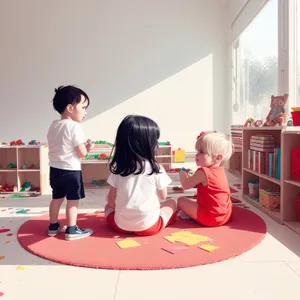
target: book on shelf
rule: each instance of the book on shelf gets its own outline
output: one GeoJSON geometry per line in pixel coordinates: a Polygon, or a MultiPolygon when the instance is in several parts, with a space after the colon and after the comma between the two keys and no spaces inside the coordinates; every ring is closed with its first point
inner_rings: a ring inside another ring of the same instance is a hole
{"type": "Polygon", "coordinates": [[[271,135],[253,135],[250,139],[250,146],[248,150],[248,168],[256,172],[270,176],[275,178],[279,180],[280,178],[280,148],[275,146],[275,138],[271,135]]]}
{"type": "Polygon", "coordinates": [[[253,171],[273,177],[279,180],[280,178],[280,148],[273,148],[275,149],[265,150],[258,150],[248,149],[248,162],[247,167],[253,171]]]}

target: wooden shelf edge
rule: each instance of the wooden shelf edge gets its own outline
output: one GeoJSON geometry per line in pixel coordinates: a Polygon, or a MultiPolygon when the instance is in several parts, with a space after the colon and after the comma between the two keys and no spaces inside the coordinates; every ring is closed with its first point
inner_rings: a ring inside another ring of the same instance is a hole
{"type": "Polygon", "coordinates": [[[300,235],[300,221],[285,221],[284,224],[285,225],[289,228],[295,232],[300,235]]]}
{"type": "Polygon", "coordinates": [[[243,170],[259,177],[267,180],[277,184],[280,185],[281,185],[281,181],[273,177],[268,176],[268,175],[257,172],[252,170],[248,168],[243,168],[243,170]]]}
{"type": "Polygon", "coordinates": [[[275,126],[271,127],[266,126],[264,127],[243,127],[243,130],[248,131],[265,131],[263,130],[270,131],[280,131],[286,128],[286,126],[284,126],[278,127],[280,126],[273,127],[275,126]]]}
{"type": "Polygon", "coordinates": [[[283,222],[281,218],[281,213],[276,211],[272,211],[266,208],[261,205],[256,201],[252,199],[249,195],[242,195],[245,201],[246,201],[250,204],[264,213],[276,221],[281,224],[283,224],[283,222]]]}
{"type": "Polygon", "coordinates": [[[300,187],[300,182],[299,182],[292,180],[284,180],[284,182],[295,186],[300,187]]]}

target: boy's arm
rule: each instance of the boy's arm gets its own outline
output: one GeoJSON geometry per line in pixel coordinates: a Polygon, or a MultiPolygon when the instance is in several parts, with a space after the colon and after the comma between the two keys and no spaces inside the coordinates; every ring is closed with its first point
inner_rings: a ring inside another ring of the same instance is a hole
{"type": "Polygon", "coordinates": [[[93,147],[93,145],[91,141],[89,140],[86,141],[88,142],[80,144],[76,147],[75,148],[77,154],[79,158],[84,158],[87,154],[93,147]]]}
{"type": "Polygon", "coordinates": [[[199,184],[200,183],[204,182],[206,178],[206,176],[204,172],[200,170],[197,170],[192,176],[188,176],[188,174],[184,171],[180,171],[179,174],[181,185],[185,190],[188,189],[193,188],[199,184]]]}
{"type": "Polygon", "coordinates": [[[107,197],[107,201],[110,207],[114,208],[115,207],[115,203],[116,197],[117,189],[113,187],[110,187],[109,193],[108,193],[107,197]]]}

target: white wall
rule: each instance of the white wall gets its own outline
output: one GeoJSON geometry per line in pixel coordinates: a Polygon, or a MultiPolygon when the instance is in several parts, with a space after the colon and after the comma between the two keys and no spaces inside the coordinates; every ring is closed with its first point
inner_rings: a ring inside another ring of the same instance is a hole
{"type": "Polygon", "coordinates": [[[161,128],[161,141],[169,140],[176,146],[192,150],[199,131],[213,129],[227,131],[230,123],[230,108],[227,87],[227,63],[228,13],[224,4],[217,0],[155,0],[151,1],[133,0],[124,1],[76,0],[53,1],[30,0],[23,1],[11,0],[0,0],[0,33],[1,39],[0,62],[0,82],[1,100],[0,121],[1,129],[0,140],[10,140],[21,138],[27,141],[31,139],[46,140],[46,132],[51,121],[58,116],[53,110],[51,104],[55,87],[61,85],[74,84],[86,91],[90,97],[91,103],[84,126],[88,138],[107,140],[113,142],[116,129],[123,116],[129,113],[137,113],[146,115],[157,121],[161,128]]]}

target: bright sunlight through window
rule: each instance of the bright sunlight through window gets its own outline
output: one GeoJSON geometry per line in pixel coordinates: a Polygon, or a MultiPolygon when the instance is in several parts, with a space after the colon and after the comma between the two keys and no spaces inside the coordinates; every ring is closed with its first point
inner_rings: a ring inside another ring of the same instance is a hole
{"type": "Polygon", "coordinates": [[[233,46],[233,92],[232,115],[234,124],[243,124],[247,118],[251,117],[255,119],[264,119],[268,113],[270,104],[271,95],[278,95],[278,0],[271,0],[261,11],[239,37],[233,46]]]}

